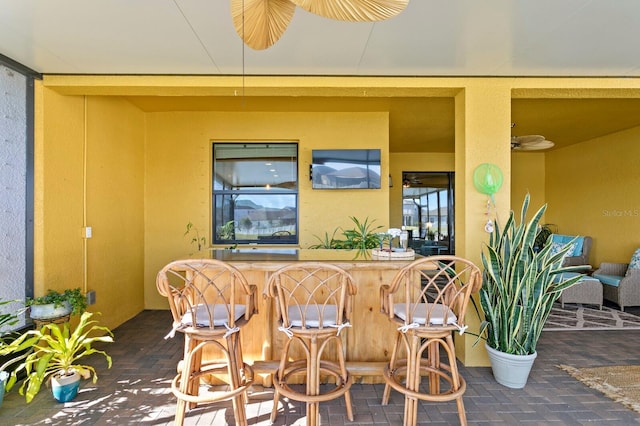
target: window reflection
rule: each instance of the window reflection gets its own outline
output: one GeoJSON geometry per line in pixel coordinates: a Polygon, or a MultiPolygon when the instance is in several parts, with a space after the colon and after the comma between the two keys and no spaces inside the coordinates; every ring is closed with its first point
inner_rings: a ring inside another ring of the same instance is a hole
{"type": "Polygon", "coordinates": [[[297,207],[297,144],[287,143],[214,143],[213,218],[214,242],[218,244],[269,243],[293,244],[298,242],[297,207]]]}

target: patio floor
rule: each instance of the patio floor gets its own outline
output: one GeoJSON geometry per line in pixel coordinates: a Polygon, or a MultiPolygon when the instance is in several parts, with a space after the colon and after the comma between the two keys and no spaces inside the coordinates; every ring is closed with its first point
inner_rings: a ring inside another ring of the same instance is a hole
{"type": "MultiPolygon", "coordinates": [[[[640,330],[624,331],[570,331],[544,332],[538,347],[538,355],[526,387],[518,391],[496,384],[489,367],[459,368],[468,385],[464,398],[469,425],[575,425],[592,424],[627,425],[640,423],[640,414],[630,410],[582,384],[558,368],[557,364],[569,364],[577,367],[630,364],[639,364],[640,330]]],[[[169,311],[145,311],[115,330],[115,343],[105,347],[113,359],[113,368],[107,369],[103,358],[94,363],[100,376],[96,385],[84,380],[79,394],[74,401],[64,404],[56,403],[48,389],[43,389],[29,406],[15,389],[6,395],[0,411],[0,425],[121,425],[132,424],[173,425],[175,400],[168,388],[181,355],[182,337],[163,340],[171,322],[169,311]]],[[[355,418],[353,423],[346,421],[343,399],[321,405],[321,423],[327,425],[401,425],[404,399],[394,391],[389,406],[380,405],[383,385],[355,384],[352,389],[353,406],[355,418]]],[[[202,424],[217,425],[234,424],[232,407],[228,402],[188,411],[186,425],[202,424]]],[[[268,425],[272,402],[272,389],[254,386],[246,409],[250,425],[268,425]]],[[[419,424],[458,424],[455,402],[434,404],[420,403],[419,424]]],[[[275,425],[302,425],[306,423],[304,404],[287,400],[286,409],[281,406],[275,425]]]]}

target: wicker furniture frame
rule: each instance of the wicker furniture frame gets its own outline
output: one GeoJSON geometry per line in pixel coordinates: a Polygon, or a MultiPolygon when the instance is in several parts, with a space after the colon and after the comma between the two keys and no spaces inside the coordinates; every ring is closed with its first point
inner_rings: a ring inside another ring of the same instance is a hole
{"type": "Polygon", "coordinates": [[[396,340],[389,363],[384,373],[386,384],[381,405],[388,405],[391,388],[405,395],[404,425],[415,425],[417,421],[417,408],[420,400],[438,402],[456,400],[461,425],[467,425],[465,410],[462,397],[466,389],[466,381],[459,375],[452,333],[457,331],[461,333],[465,330],[464,322],[466,310],[472,293],[480,289],[482,281],[479,268],[468,260],[452,256],[434,256],[417,260],[400,270],[390,284],[381,286],[381,310],[397,327],[396,340]],[[428,376],[428,393],[420,392],[421,376],[428,376]],[[447,361],[441,361],[440,349],[445,351],[447,361]]]}
{"type": "Polygon", "coordinates": [[[623,277],[617,287],[611,285],[603,284],[603,295],[604,299],[613,302],[620,306],[620,310],[623,311],[625,307],[632,306],[640,306],[640,269],[633,269],[629,270],[629,275],[627,275],[629,263],[611,263],[603,262],[600,266],[592,275],[602,274],[623,277]]]}
{"type": "Polygon", "coordinates": [[[574,285],[562,291],[561,296],[558,298],[563,309],[566,303],[573,303],[597,305],[600,310],[602,309],[603,299],[603,289],[604,285],[598,279],[586,276],[574,285]]]}
{"type": "Polygon", "coordinates": [[[160,294],[167,297],[173,318],[173,330],[185,334],[184,356],[178,367],[178,373],[172,382],[171,389],[178,399],[175,420],[176,425],[183,425],[187,407],[191,409],[200,404],[232,399],[236,424],[243,426],[247,424],[245,405],[247,401],[247,390],[253,381],[253,372],[250,366],[243,362],[240,335],[239,331],[257,311],[255,286],[248,284],[244,276],[235,268],[221,261],[208,259],[189,259],[169,263],[157,275],[157,288],[160,294]],[[215,373],[227,374],[229,387],[227,392],[200,393],[200,383],[202,378],[215,373]],[[220,359],[202,361],[204,349],[220,353],[220,359]]]}
{"type": "Polygon", "coordinates": [[[346,331],[342,328],[350,326],[349,321],[352,308],[352,298],[357,292],[350,274],[337,266],[320,262],[304,262],[281,268],[270,277],[267,288],[270,296],[275,300],[277,318],[281,324],[280,330],[286,337],[279,365],[274,377],[274,405],[271,417],[271,423],[275,421],[278,409],[278,401],[281,395],[294,400],[306,402],[307,425],[319,425],[319,403],[344,396],[348,419],[354,421],[349,390],[352,384],[352,378],[346,368],[345,360],[346,354],[344,342],[346,331]],[[304,374],[306,381],[306,389],[303,394],[290,386],[292,376],[304,374]],[[321,374],[333,376],[336,386],[326,393],[320,393],[321,374]],[[331,349],[335,349],[335,359],[328,359],[331,349]]]}

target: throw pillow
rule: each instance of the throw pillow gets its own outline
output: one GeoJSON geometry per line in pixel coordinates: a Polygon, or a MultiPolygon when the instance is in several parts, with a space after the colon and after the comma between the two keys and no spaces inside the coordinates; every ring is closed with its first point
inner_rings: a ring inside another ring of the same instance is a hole
{"type": "Polygon", "coordinates": [[[632,269],[640,269],[640,249],[637,249],[634,253],[629,264],[626,274],[626,277],[630,275],[632,269]]]}
{"type": "MultiPolygon", "coordinates": [[[[550,252],[551,256],[552,256],[559,253],[567,244],[563,243],[554,242],[551,246],[551,250],[550,252]]],[[[572,256],[575,248],[575,243],[573,243],[569,245],[569,249],[568,250],[564,256],[564,258],[572,256]]]]}

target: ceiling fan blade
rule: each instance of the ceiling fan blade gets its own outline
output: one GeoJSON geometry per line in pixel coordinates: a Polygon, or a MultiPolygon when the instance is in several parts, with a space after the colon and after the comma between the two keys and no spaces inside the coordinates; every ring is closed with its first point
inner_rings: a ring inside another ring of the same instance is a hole
{"type": "Polygon", "coordinates": [[[284,33],[292,18],[295,11],[295,4],[288,0],[231,0],[231,13],[235,29],[238,34],[248,46],[255,50],[263,50],[273,45],[284,33]]]}
{"type": "Polygon", "coordinates": [[[545,137],[541,135],[526,135],[522,136],[516,136],[514,137],[517,143],[522,144],[527,144],[540,142],[545,140],[545,137]]]}
{"type": "Polygon", "coordinates": [[[405,9],[408,4],[409,0],[289,0],[309,12],[323,17],[343,21],[362,22],[381,21],[396,16],[405,9]]]}

